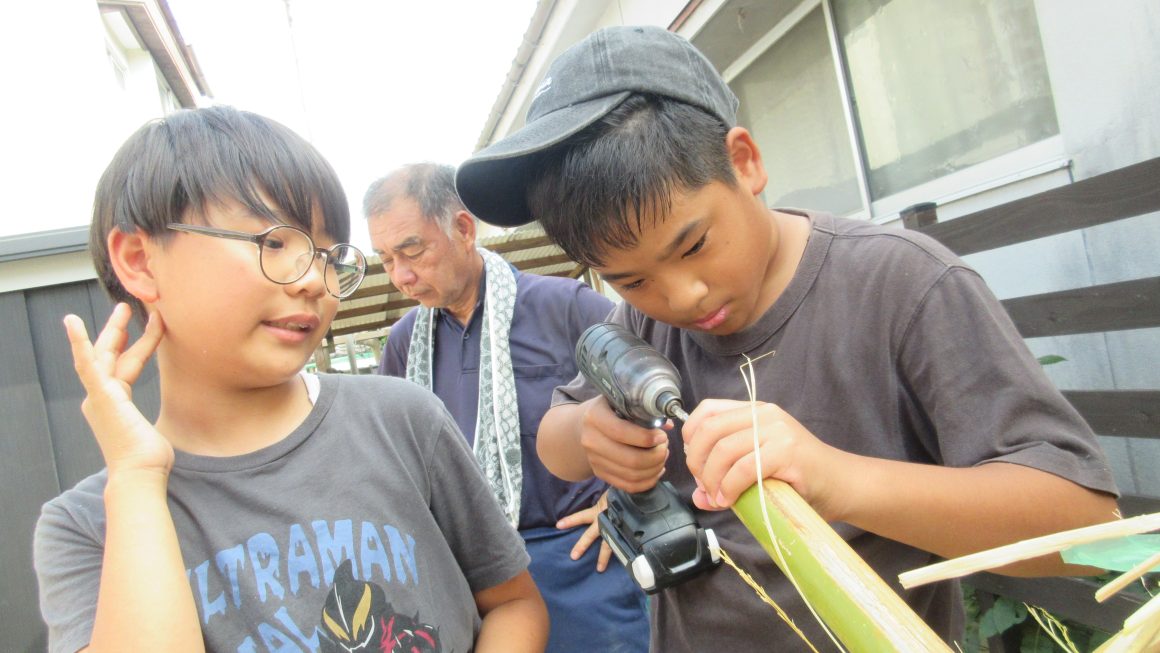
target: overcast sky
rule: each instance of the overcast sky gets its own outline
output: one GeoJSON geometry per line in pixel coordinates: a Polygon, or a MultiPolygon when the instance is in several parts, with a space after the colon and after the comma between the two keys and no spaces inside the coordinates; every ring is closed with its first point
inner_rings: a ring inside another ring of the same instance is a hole
{"type": "Polygon", "coordinates": [[[361,196],[370,182],[400,164],[427,160],[457,164],[471,153],[528,26],[536,0],[473,1],[469,0],[289,0],[289,20],[286,0],[168,0],[184,38],[192,46],[216,101],[264,114],[287,125],[312,140],[338,171],[352,204],[352,241],[369,252],[369,244],[361,220],[361,196]]]}

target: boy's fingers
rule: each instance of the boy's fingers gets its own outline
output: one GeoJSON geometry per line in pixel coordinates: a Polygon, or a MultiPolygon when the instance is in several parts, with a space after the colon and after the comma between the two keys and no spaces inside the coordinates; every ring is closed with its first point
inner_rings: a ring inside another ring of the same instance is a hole
{"type": "Polygon", "coordinates": [[[647,450],[623,445],[617,445],[602,451],[589,451],[589,461],[597,475],[614,486],[629,490],[628,485],[636,486],[653,481],[662,473],[667,456],[667,447],[659,447],[647,450]]]}
{"type": "Polygon", "coordinates": [[[131,312],[127,305],[119,302],[114,308],[104,327],[100,332],[94,344],[94,349],[99,353],[105,353],[112,352],[114,356],[121,352],[128,340],[127,327],[131,312]]]}
{"type": "Polygon", "coordinates": [[[747,431],[719,439],[705,452],[698,469],[694,470],[691,464],[690,469],[696,476],[711,502],[715,500],[722,479],[737,460],[753,449],[751,431],[747,431]]]}
{"type": "Polygon", "coordinates": [[[631,474],[621,475],[614,472],[593,467],[597,476],[611,485],[630,493],[637,493],[646,491],[654,487],[661,480],[666,470],[662,467],[653,472],[634,470],[631,474]]]}
{"type": "MultiPolygon", "coordinates": [[[[646,434],[647,440],[632,438],[628,442],[605,432],[590,429],[581,434],[581,446],[588,452],[590,457],[599,457],[644,466],[663,463],[668,454],[668,436],[654,439],[646,429],[638,429],[646,434]]],[[[664,433],[658,429],[657,433],[664,433]]]]}
{"type": "Polygon", "coordinates": [[[682,435],[687,439],[701,428],[706,419],[744,407],[748,407],[748,402],[722,399],[705,399],[698,404],[690,414],[682,429],[682,435]]]}
{"type": "Polygon", "coordinates": [[[607,404],[602,396],[585,414],[583,419],[588,430],[599,433],[608,439],[628,445],[644,448],[652,447],[667,441],[669,436],[659,429],[647,429],[624,419],[616,415],[607,404]]]}
{"type": "MultiPolygon", "coordinates": [[[[756,457],[751,448],[748,453],[739,459],[726,473],[721,482],[713,501],[720,507],[729,507],[750,487],[759,481],[756,476],[756,457]]],[[[767,478],[771,476],[770,470],[762,469],[767,478]]]]}
{"type": "Polygon", "coordinates": [[[92,366],[93,348],[89,338],[85,324],[77,315],[69,314],[64,317],[63,321],[68,338],[76,372],[83,385],[87,386],[87,380],[92,366]]]}
{"type": "Polygon", "coordinates": [[[150,313],[145,329],[141,337],[127,350],[118,358],[115,373],[117,378],[130,384],[134,383],[146,363],[156,350],[164,333],[163,323],[159,315],[155,313],[150,313]]]}
{"type": "Polygon", "coordinates": [[[693,492],[692,498],[694,505],[701,510],[714,511],[724,509],[709,500],[708,495],[703,489],[699,488],[693,492]]]}

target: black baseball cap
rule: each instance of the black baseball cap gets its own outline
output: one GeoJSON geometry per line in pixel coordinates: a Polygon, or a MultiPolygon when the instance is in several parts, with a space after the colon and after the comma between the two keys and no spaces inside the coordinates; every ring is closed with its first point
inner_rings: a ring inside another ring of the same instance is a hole
{"type": "Polygon", "coordinates": [[[561,143],[609,113],[635,92],[668,97],[700,108],[721,120],[728,128],[735,125],[738,100],[708,59],[684,38],[657,26],[616,26],[598,30],[557,56],[539,85],[522,128],[472,155],[457,168],[456,189],[468,210],[487,223],[508,228],[534,221],[526,202],[527,173],[534,154],[561,143]]]}

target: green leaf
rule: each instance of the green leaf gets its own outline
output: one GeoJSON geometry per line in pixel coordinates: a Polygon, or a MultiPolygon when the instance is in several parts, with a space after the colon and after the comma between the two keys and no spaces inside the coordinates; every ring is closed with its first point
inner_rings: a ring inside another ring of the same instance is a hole
{"type": "Polygon", "coordinates": [[[1038,361],[1041,366],[1044,366],[1066,361],[1067,359],[1061,356],[1055,355],[1046,355],[1044,356],[1038,357],[1038,361]]]}
{"type": "Polygon", "coordinates": [[[1027,628],[1021,640],[1020,647],[1020,653],[1054,653],[1058,647],[1052,639],[1037,626],[1033,628],[1027,628]]]}
{"type": "Polygon", "coordinates": [[[986,639],[1004,632],[1013,626],[1023,622],[1027,617],[1027,611],[1021,602],[1016,602],[1004,597],[998,597],[992,607],[980,618],[979,633],[981,639],[986,639]]]}

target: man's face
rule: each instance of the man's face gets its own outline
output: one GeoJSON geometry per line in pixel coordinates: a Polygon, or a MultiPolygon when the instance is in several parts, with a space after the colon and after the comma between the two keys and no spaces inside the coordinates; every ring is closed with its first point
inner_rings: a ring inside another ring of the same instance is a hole
{"type": "Polygon", "coordinates": [[[368,229],[374,251],[379,255],[391,280],[403,294],[429,308],[444,308],[453,304],[469,290],[467,286],[472,283],[469,272],[473,243],[457,230],[450,237],[434,222],[425,218],[414,200],[404,197],[394,201],[387,211],[368,219],[368,229]]]}
{"type": "Polygon", "coordinates": [[[714,182],[697,191],[675,194],[671,209],[657,220],[644,219],[636,247],[605,252],[603,265],[595,269],[629,303],[650,317],[683,329],[701,331],[719,335],[734,333],[754,323],[772,305],[772,298],[766,290],[777,242],[777,233],[767,212],[741,187],[714,182]]]}

